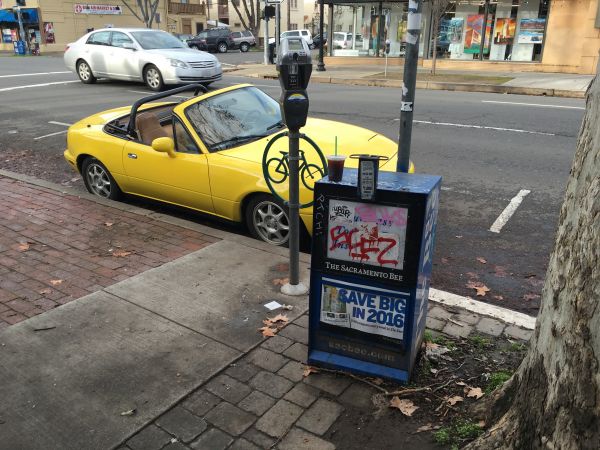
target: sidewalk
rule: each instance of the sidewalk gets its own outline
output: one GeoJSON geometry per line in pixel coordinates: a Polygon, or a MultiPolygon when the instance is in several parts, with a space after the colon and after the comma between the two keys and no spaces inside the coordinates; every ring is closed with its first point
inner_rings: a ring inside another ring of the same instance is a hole
{"type": "MultiPolygon", "coordinates": [[[[418,422],[403,422],[400,413],[385,406],[383,419],[373,419],[374,401],[391,387],[368,384],[352,376],[324,372],[304,374],[307,346],[307,297],[286,297],[279,293],[278,280],[286,276],[287,250],[270,246],[257,241],[125,204],[106,201],[64,187],[0,171],[0,186],[4,195],[0,208],[0,228],[4,236],[1,242],[0,277],[3,291],[18,296],[41,287],[60,291],[59,303],[38,305],[39,299],[0,298],[0,306],[8,304],[12,323],[6,320],[0,335],[0,449],[232,449],[304,449],[363,448],[373,436],[387,436],[393,446],[398,433],[418,422]],[[257,330],[270,312],[263,305],[273,300],[291,307],[269,314],[285,313],[290,322],[274,338],[264,338],[257,330]],[[48,284],[46,275],[63,279],[58,285],[48,284]],[[368,435],[360,431],[364,420],[371,421],[368,435]],[[106,261],[118,261],[119,267],[106,267],[106,261]],[[26,237],[28,249],[15,242],[26,237]],[[393,433],[387,433],[391,424],[398,424],[393,433]],[[114,256],[115,249],[123,250],[122,256],[114,256]]],[[[535,319],[439,291],[433,291],[427,327],[460,342],[512,342],[529,339],[535,319]]],[[[409,448],[433,448],[431,433],[412,435],[409,448]]],[[[302,255],[302,278],[308,276],[308,255],[302,255]]]]}
{"type": "MultiPolygon", "coordinates": [[[[461,91],[553,96],[561,97],[584,98],[587,87],[593,78],[592,75],[561,74],[557,73],[513,72],[489,72],[437,70],[436,77],[431,76],[428,68],[418,68],[417,89],[448,90],[461,91]]],[[[311,82],[389,87],[401,87],[403,66],[389,66],[385,76],[383,66],[353,66],[349,65],[339,66],[326,66],[326,72],[316,72],[316,63],[313,63],[313,72],[311,76],[311,82]]],[[[277,73],[275,65],[251,64],[240,66],[227,72],[241,76],[268,79],[277,79],[277,73]]]]}

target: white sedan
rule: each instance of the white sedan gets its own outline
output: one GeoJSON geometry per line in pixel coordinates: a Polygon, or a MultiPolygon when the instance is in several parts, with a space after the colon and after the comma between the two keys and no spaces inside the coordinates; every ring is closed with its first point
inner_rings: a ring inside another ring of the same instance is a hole
{"type": "Polygon", "coordinates": [[[187,83],[200,83],[207,85],[222,78],[222,67],[216,57],[208,53],[191,49],[169,33],[157,30],[126,28],[111,28],[98,30],[87,34],[75,42],[67,45],[64,56],[65,65],[78,75],[81,81],[87,84],[94,83],[97,78],[105,78],[122,80],[143,81],[151,90],[160,91],[165,85],[187,83]]]}

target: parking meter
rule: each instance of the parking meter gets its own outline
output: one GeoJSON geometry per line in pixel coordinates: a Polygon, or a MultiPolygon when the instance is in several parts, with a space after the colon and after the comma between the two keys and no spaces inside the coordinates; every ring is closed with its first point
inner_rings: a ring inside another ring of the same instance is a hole
{"type": "Polygon", "coordinates": [[[312,63],[310,50],[305,40],[300,37],[289,37],[281,40],[277,62],[277,67],[282,93],[280,100],[280,105],[283,119],[289,129],[297,131],[300,127],[305,126],[308,112],[309,102],[306,91],[312,71],[312,63]]]}
{"type": "Polygon", "coordinates": [[[389,39],[385,41],[385,52],[387,56],[390,52],[391,41],[389,39]]]}

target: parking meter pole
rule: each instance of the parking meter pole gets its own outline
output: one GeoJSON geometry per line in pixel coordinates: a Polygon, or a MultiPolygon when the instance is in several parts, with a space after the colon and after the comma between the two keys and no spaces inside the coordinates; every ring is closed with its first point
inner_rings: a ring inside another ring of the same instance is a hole
{"type": "Polygon", "coordinates": [[[264,27],[264,34],[263,32],[264,40],[264,65],[269,65],[269,50],[268,23],[268,17],[266,11],[267,4],[265,1],[264,27]]]}
{"type": "Polygon", "coordinates": [[[295,286],[299,284],[299,189],[299,130],[290,130],[289,135],[289,156],[288,160],[290,172],[289,177],[289,205],[290,227],[289,250],[290,259],[289,268],[289,284],[295,286]]]}
{"type": "Polygon", "coordinates": [[[412,135],[413,117],[413,107],[415,94],[420,32],[421,20],[422,0],[409,0],[408,13],[406,40],[407,39],[403,81],[400,122],[400,136],[398,148],[397,172],[408,172],[410,167],[410,151],[412,135]]]}
{"type": "Polygon", "coordinates": [[[276,3],[275,6],[275,55],[279,55],[280,35],[281,34],[280,27],[280,3],[276,3]]]}

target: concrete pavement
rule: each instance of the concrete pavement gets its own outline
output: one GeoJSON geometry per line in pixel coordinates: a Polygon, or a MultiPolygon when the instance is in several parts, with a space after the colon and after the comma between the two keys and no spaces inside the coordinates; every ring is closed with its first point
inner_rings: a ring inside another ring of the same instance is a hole
{"type": "MultiPolygon", "coordinates": [[[[323,437],[343,412],[368,403],[372,393],[343,376],[334,376],[324,373],[305,378],[301,364],[306,358],[307,297],[286,297],[280,294],[277,280],[286,276],[286,250],[243,237],[123,204],[74,193],[68,188],[4,172],[20,181],[5,185],[5,193],[20,188],[43,188],[49,203],[75,201],[96,203],[99,210],[113,208],[112,217],[131,214],[167,227],[173,235],[191,231],[208,235],[214,241],[198,250],[190,248],[188,254],[108,286],[98,285],[95,292],[0,330],[0,449],[97,449],[228,448],[332,449],[336,447],[323,437]],[[293,307],[283,311],[291,322],[275,338],[265,339],[257,331],[269,312],[263,305],[273,300],[293,307]]],[[[458,338],[473,334],[528,340],[534,319],[525,320],[506,310],[500,320],[496,311],[486,310],[486,317],[471,311],[481,309],[481,304],[462,309],[456,299],[436,291],[441,302],[431,304],[428,327],[458,338]]],[[[307,277],[307,255],[302,256],[303,279],[307,277]]],[[[65,210],[64,221],[69,221],[69,210],[65,210]]]]}

